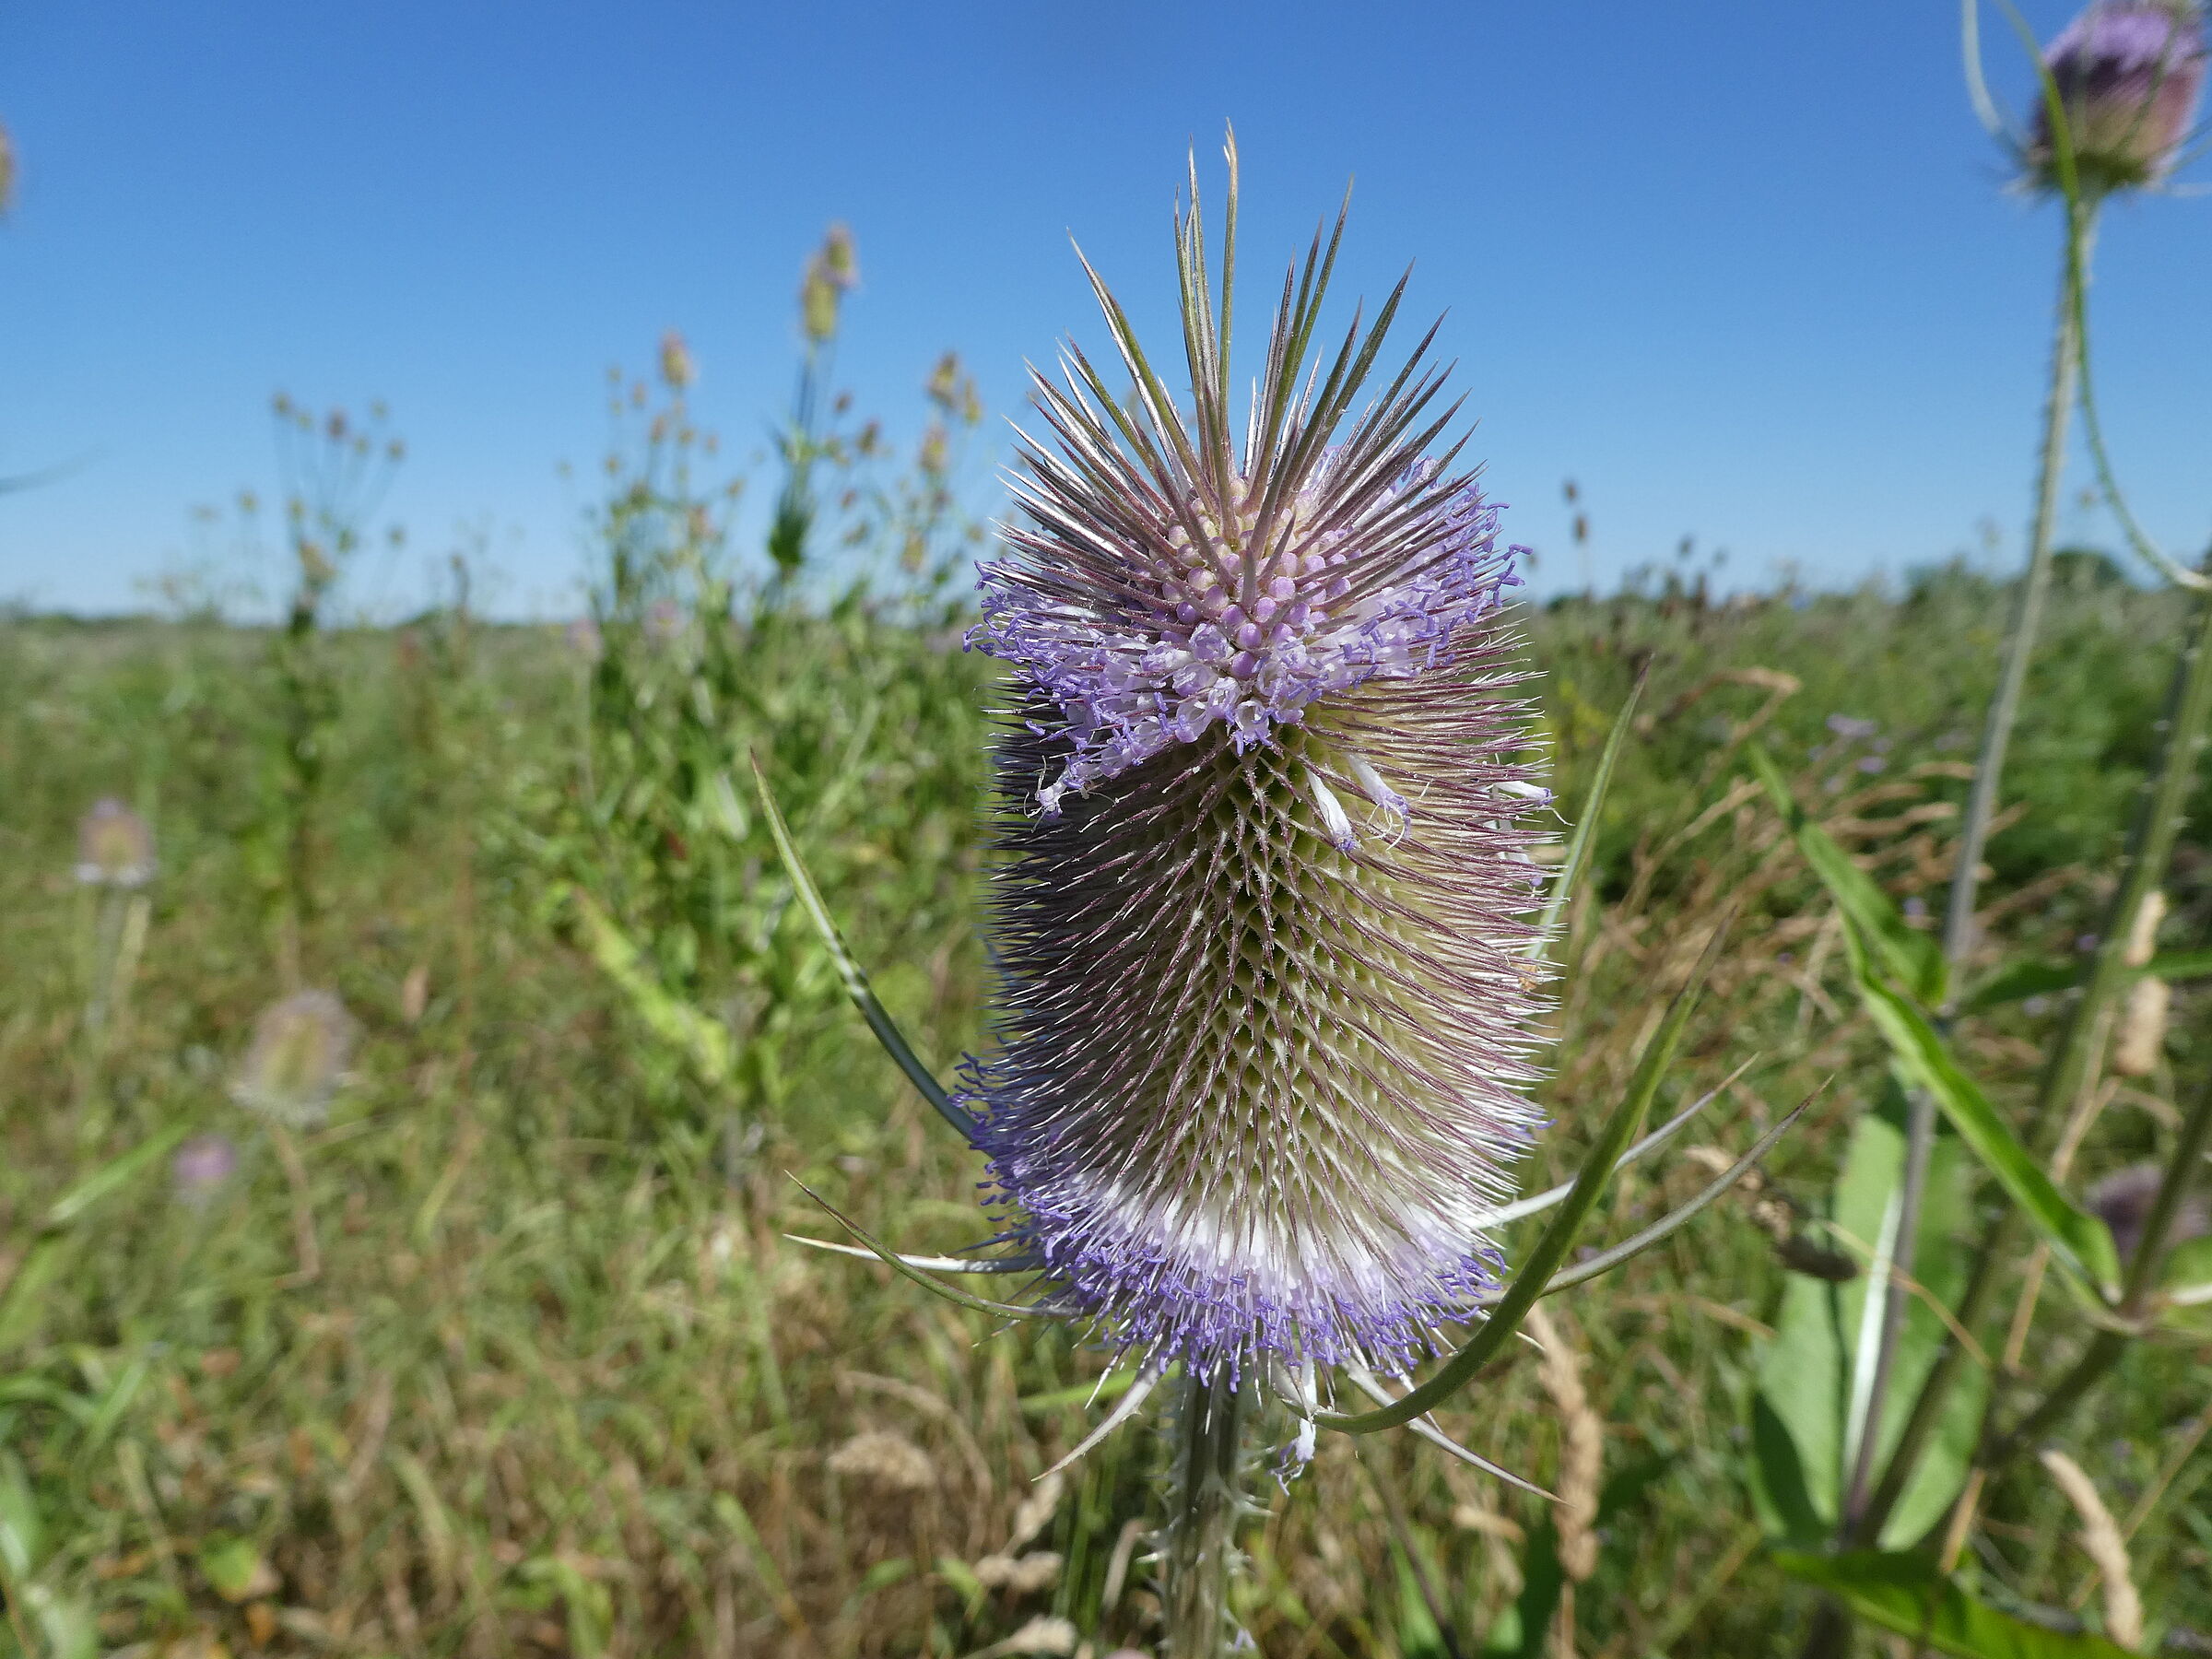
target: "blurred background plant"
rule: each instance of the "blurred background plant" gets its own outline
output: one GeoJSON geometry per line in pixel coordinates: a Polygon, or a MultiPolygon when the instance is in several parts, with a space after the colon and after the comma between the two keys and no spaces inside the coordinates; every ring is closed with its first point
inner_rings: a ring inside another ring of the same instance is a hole
{"type": "Polygon", "coordinates": [[[822,1010],[835,980],[818,957],[771,947],[792,898],[764,827],[747,806],[752,759],[788,780],[794,816],[834,850],[857,836],[873,849],[869,881],[915,901],[918,927],[941,926],[944,897],[907,883],[913,803],[947,797],[968,764],[934,728],[971,708],[976,674],[957,651],[960,600],[947,592],[960,554],[981,533],[956,497],[957,439],[982,418],[971,381],[947,353],[924,388],[932,412],[912,466],[892,471],[877,421],[852,427],[850,396],[827,390],[829,358],[855,261],[851,232],[834,226],[809,264],[800,300],[804,358],[795,401],[776,446],[783,478],[760,559],[745,559],[735,542],[742,478],[707,478],[721,446],[692,422],[686,397],[700,370],[680,335],[664,337],[657,385],[612,376],[606,498],[589,519],[595,570],[588,618],[571,632],[584,689],[573,768],[523,778],[503,832],[540,877],[548,920],[571,931],[623,994],[658,1066],[649,1096],[674,1137],[691,1132],[694,1162],[717,1148],[726,1167],[759,1143],[761,1113],[780,1113],[788,1091],[778,1060],[786,1027],[822,1010]]]}

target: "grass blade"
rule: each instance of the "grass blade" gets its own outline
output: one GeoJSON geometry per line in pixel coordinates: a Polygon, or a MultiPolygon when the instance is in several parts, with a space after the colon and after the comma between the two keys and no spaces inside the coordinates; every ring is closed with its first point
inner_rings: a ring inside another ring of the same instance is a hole
{"type": "Polygon", "coordinates": [[[1566,909],[1582,882],[1593,855],[1603,804],[1609,788],[1615,766],[1648,677],[1648,672],[1640,674],[1614,723],[1602,749],[1595,772],[1564,861],[1557,876],[1539,921],[1536,938],[1530,945],[1528,954],[1532,959],[1543,956],[1566,909]]]}

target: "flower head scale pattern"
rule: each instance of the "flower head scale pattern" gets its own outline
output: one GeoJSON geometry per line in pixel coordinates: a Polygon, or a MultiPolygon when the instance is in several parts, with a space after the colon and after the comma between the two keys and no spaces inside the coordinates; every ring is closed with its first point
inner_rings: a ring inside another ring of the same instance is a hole
{"type": "Polygon", "coordinates": [[[1073,346],[1064,390],[1039,376],[1036,401],[1051,440],[1027,443],[1004,556],[982,570],[985,618],[971,642],[1013,665],[1013,692],[997,750],[993,947],[1001,985],[993,1050],[964,1071],[1010,1242],[1044,1270],[1053,1308],[1088,1318],[1147,1361],[1245,1371],[1346,1363],[1403,1372],[1496,1278],[1483,1218],[1508,1193],[1510,1166],[1535,1130],[1533,1018],[1542,1004],[1524,958],[1535,877],[1529,814],[1549,799],[1519,759],[1529,741],[1514,641],[1499,611],[1512,563],[1472,477],[1428,453],[1451,420],[1423,342],[1378,393],[1366,391],[1399,297],[1319,362],[1307,361],[1344,220],[1287,279],[1241,443],[1231,443],[1228,365],[1235,194],[1231,151],[1229,248],[1216,303],[1196,203],[1177,219],[1190,415],[1169,396],[1105,285],[1091,276],[1134,393],[1124,405],[1073,346]]]}

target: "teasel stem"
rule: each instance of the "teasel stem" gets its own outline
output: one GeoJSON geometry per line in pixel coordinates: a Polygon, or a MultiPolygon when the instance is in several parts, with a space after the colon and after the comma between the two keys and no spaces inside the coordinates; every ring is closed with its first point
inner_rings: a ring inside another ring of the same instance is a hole
{"type": "Polygon", "coordinates": [[[1998,789],[2048,589],[2067,431],[2075,397],[2081,353],[2083,309],[2096,218],[2095,203],[2069,200],[2065,255],[2026,571],[2016,594],[1997,688],[1989,706],[1962,823],[1942,938],[1946,959],[1955,970],[1971,952],[1980,865],[1996,805],[1998,789]]]}
{"type": "MultiPolygon", "coordinates": [[[[2163,885],[2212,720],[2212,597],[2199,598],[2195,623],[2174,670],[2162,723],[2167,737],[2157,770],[2146,783],[2117,889],[2072,1011],[2041,1076],[2026,1137],[2030,1153],[2043,1157],[2066,1103],[2077,1095],[2100,1053],[2112,1003],[2126,980],[2125,955],[2136,917],[2150,894],[2163,885]]],[[[1947,1345],[1922,1385],[1882,1479],[1853,1530],[1851,1541],[1865,1543],[1877,1535],[1900,1497],[1968,1357],[1956,1342],[1947,1345]]],[[[1955,1313],[1959,1326],[1971,1330],[1988,1313],[2005,1267],[2019,1250],[2023,1222],[2018,1209],[2006,1209],[1992,1227],[1978,1253],[1955,1313]]]]}
{"type": "Polygon", "coordinates": [[[1160,1537],[1167,1654],[1172,1659],[1221,1659],[1230,1652],[1236,1627],[1229,1605],[1230,1585],[1236,1560],[1235,1528],[1248,1508],[1241,1488],[1244,1432],[1250,1411],[1250,1395],[1225,1367],[1209,1371],[1188,1371],[1180,1381],[1178,1408],[1172,1419],[1169,1517],[1160,1537]]]}
{"type": "MultiPolygon", "coordinates": [[[[2067,192],[2064,258],[2026,571],[2017,593],[1996,689],[1989,706],[1959,838],[1946,913],[1942,950],[1954,985],[1971,949],[1980,866],[2047,594],[2066,436],[2083,357],[2088,261],[2093,244],[2097,203],[2076,188],[2067,192]]],[[[1905,1158],[1899,1199],[1897,1242],[1865,1421],[1840,1517],[1839,1539],[1863,1535],[1867,1497],[1908,1302],[1898,1288],[1914,1273],[1919,1221],[1937,1119],[1936,1101],[1925,1089],[1915,1089],[1909,1101],[1905,1158]]],[[[1979,85],[1978,52],[1969,27],[1969,85],[1979,85]]]]}

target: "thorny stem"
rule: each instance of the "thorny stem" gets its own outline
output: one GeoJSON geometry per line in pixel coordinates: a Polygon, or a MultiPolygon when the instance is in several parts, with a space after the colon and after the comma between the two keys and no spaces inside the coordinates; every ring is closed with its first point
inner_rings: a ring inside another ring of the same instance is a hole
{"type": "MultiPolygon", "coordinates": [[[[2016,597],[1996,690],[1989,705],[1958,847],[1944,925],[1943,954],[1954,983],[1974,943],[1973,924],[1981,863],[2048,587],[2066,433],[2082,353],[2083,293],[2094,226],[2094,206],[2070,205],[2027,568],[2016,597]]],[[[1905,1164],[1900,1194],[1896,1249],[1865,1418],[1840,1518],[1839,1541],[1865,1535],[1867,1493],[1907,1309],[1896,1280],[1914,1272],[1920,1214],[1936,1124],[1936,1107],[1928,1090],[1914,1089],[1910,1099],[1905,1164]]]]}
{"type": "Polygon", "coordinates": [[[2081,342],[2076,285],[2085,282],[2094,227],[2093,206],[2070,215],[2030,542],[2028,569],[2017,593],[1998,686],[1989,707],[1961,829],[1943,934],[1944,957],[1955,968],[1971,950],[1980,865],[1995,807],[1998,789],[2048,587],[2067,428],[2073,406],[2081,342]]]}
{"type": "Polygon", "coordinates": [[[1229,1606],[1229,1587],[1236,1559],[1235,1529],[1245,1510],[1241,1486],[1243,1433],[1249,1412],[1249,1393],[1239,1389],[1225,1368],[1207,1373],[1189,1371],[1179,1384],[1180,1405],[1173,1420],[1170,1513],[1161,1539],[1167,1645],[1170,1659],[1222,1659],[1230,1653],[1235,1626],[1229,1606]]]}
{"type": "MultiPolygon", "coordinates": [[[[2150,892],[2164,881],[2212,718],[2212,597],[2200,600],[2195,627],[2175,666],[2165,712],[2166,743],[2152,779],[2147,782],[2119,884],[2079,994],[2042,1075],[2026,1136],[2030,1153],[2041,1157],[2065,1104],[2077,1097],[2100,1052],[2109,1007],[2125,976],[2124,958],[2136,916],[2150,892]]],[[[1945,1347],[1916,1398],[1883,1477],[1852,1536],[1862,1544],[1876,1535],[1899,1500],[1968,1357],[1955,1341],[1945,1347]]],[[[2018,1210],[2008,1208],[1994,1225],[1981,1246],[1956,1312],[1959,1326],[1971,1330],[1985,1317],[2005,1267],[2016,1256],[2023,1223],[2018,1210]]]]}

